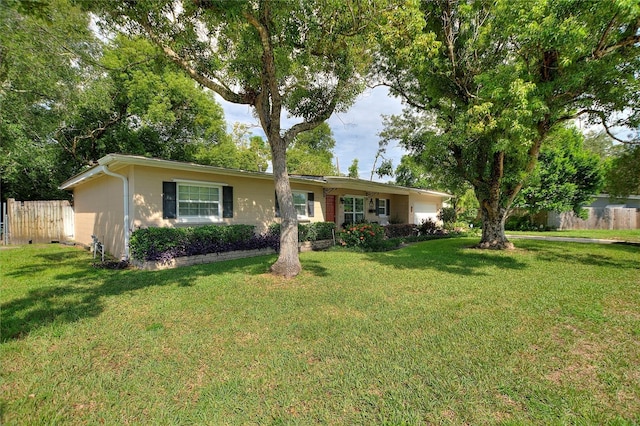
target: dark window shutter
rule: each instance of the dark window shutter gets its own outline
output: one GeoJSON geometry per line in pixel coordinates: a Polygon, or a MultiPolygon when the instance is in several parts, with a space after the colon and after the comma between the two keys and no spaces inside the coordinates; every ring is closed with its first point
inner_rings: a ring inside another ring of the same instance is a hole
{"type": "Polygon", "coordinates": [[[163,203],[163,218],[168,219],[175,219],[177,216],[177,212],[176,197],[177,186],[176,182],[163,182],[163,191],[162,195],[163,203]]]}
{"type": "Polygon", "coordinates": [[[375,200],[375,213],[378,217],[380,214],[380,206],[379,201],[380,201],[377,197],[375,200]]]}
{"type": "Polygon", "coordinates": [[[277,194],[277,192],[274,192],[275,196],[275,217],[280,217],[280,211],[278,199],[277,194]]]}
{"type": "Polygon", "coordinates": [[[314,217],[314,194],[313,192],[309,192],[307,195],[307,202],[308,216],[310,217],[314,217]]]}
{"type": "Polygon", "coordinates": [[[221,189],[223,189],[223,218],[233,218],[233,187],[229,186],[225,186],[221,189]]]}
{"type": "Polygon", "coordinates": [[[389,216],[390,216],[390,199],[387,199],[386,211],[386,215],[389,216]]]}

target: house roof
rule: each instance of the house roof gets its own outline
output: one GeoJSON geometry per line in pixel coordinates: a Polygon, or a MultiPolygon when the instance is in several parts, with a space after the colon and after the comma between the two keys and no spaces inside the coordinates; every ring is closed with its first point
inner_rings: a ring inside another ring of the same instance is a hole
{"type": "MultiPolygon", "coordinates": [[[[135,165],[185,171],[192,171],[229,176],[250,177],[258,179],[273,180],[273,173],[250,171],[218,167],[185,162],[131,155],[115,154],[108,154],[98,160],[98,164],[72,177],[61,184],[59,188],[69,190],[106,174],[103,169],[106,167],[113,172],[128,166],[135,165]]],[[[452,197],[447,193],[423,189],[412,188],[346,177],[333,176],[290,175],[290,182],[303,183],[320,186],[327,189],[343,189],[360,190],[372,193],[386,193],[407,195],[413,193],[438,196],[444,198],[452,197]]]]}

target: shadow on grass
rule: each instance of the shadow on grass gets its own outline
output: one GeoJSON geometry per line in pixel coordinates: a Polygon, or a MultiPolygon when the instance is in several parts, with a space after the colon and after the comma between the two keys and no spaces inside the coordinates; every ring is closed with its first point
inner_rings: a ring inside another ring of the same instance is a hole
{"type": "Polygon", "coordinates": [[[269,256],[194,266],[161,271],[119,270],[98,269],[91,264],[93,260],[83,251],[66,250],[58,253],[37,254],[31,258],[31,263],[6,273],[6,277],[15,277],[24,280],[48,280],[55,285],[43,285],[28,292],[25,296],[14,299],[0,305],[0,321],[2,325],[1,342],[19,339],[47,325],[70,323],[84,318],[95,317],[104,311],[106,298],[134,292],[149,287],[174,286],[193,286],[199,277],[238,274],[258,275],[267,272],[275,257],[269,256]],[[52,278],[43,278],[45,270],[51,273],[51,269],[61,269],[59,274],[48,275],[52,278]]]}
{"type": "Polygon", "coordinates": [[[400,250],[381,253],[369,253],[370,260],[399,269],[435,269],[439,271],[462,275],[489,275],[483,270],[488,267],[494,267],[506,270],[521,270],[526,268],[527,264],[504,252],[497,251],[481,250],[470,248],[475,243],[469,239],[460,239],[454,238],[429,241],[415,244],[400,250]]]}
{"type": "Polygon", "coordinates": [[[587,266],[591,266],[608,267],[620,269],[635,269],[640,270],[640,246],[633,244],[620,243],[601,245],[597,246],[601,249],[593,250],[594,245],[585,243],[541,242],[529,240],[524,244],[529,252],[533,252],[539,260],[554,262],[560,262],[568,264],[581,264],[587,266]],[[577,250],[568,250],[563,246],[567,244],[579,244],[578,248],[592,248],[587,252],[582,253],[577,250]]]}

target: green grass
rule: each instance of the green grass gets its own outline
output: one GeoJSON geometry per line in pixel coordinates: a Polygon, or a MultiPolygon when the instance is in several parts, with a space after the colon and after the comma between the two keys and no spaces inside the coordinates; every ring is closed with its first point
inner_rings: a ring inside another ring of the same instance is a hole
{"type": "Polygon", "coordinates": [[[300,254],[304,272],[294,280],[281,280],[265,274],[274,256],[154,272],[93,269],[87,252],[57,245],[22,247],[0,251],[1,327],[0,424],[535,424],[634,424],[640,422],[640,250],[628,245],[594,245],[518,240],[513,252],[485,252],[467,248],[477,239],[448,239],[420,243],[387,253],[316,252],[300,254]]]}
{"type": "Polygon", "coordinates": [[[551,231],[538,232],[536,231],[507,231],[506,233],[510,235],[524,235],[547,236],[556,236],[582,238],[607,239],[640,243],[640,229],[634,229],[632,230],[573,230],[551,231]]]}

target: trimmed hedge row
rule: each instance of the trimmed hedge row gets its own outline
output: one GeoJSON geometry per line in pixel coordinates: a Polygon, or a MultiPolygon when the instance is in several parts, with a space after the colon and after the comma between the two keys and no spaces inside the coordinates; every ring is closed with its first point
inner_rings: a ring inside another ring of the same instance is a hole
{"type": "Polygon", "coordinates": [[[208,225],[204,226],[179,228],[155,227],[135,230],[131,235],[130,244],[131,257],[138,261],[167,261],[176,257],[225,252],[239,250],[248,250],[266,248],[272,248],[277,251],[279,250],[279,237],[272,235],[255,235],[255,226],[247,225],[231,225],[227,226],[208,225]]]}
{"type": "MultiPolygon", "coordinates": [[[[311,241],[328,240],[334,238],[335,224],[334,222],[315,222],[311,223],[298,225],[298,236],[299,242],[311,241]]],[[[280,223],[275,223],[271,225],[270,224],[268,233],[271,235],[280,236],[280,223]]]]}

